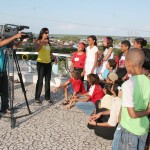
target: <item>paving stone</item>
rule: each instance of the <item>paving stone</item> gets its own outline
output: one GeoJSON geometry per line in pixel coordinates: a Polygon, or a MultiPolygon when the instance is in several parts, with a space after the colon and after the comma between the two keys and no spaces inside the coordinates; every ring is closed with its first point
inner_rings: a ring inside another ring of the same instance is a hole
{"type": "MultiPolygon", "coordinates": [[[[0,119],[0,130],[1,128],[0,137],[0,150],[100,150],[104,149],[109,150],[111,149],[111,142],[113,141],[108,141],[100,137],[97,137],[92,130],[87,129],[87,118],[88,118],[85,114],[81,112],[75,107],[68,111],[66,110],[65,106],[61,105],[64,98],[63,91],[59,90],[57,93],[53,92],[51,94],[52,99],[55,103],[51,105],[46,101],[44,99],[44,89],[42,92],[42,96],[43,102],[41,106],[34,102],[35,84],[25,84],[25,88],[27,91],[27,97],[32,114],[28,115],[28,112],[20,84],[15,84],[15,99],[14,103],[15,109],[15,117],[17,117],[16,122],[17,127],[11,130],[10,124],[10,120],[4,116],[0,119]],[[21,117],[23,115],[27,115],[28,116],[21,117]]],[[[51,87],[51,91],[55,88],[51,87]]]]}

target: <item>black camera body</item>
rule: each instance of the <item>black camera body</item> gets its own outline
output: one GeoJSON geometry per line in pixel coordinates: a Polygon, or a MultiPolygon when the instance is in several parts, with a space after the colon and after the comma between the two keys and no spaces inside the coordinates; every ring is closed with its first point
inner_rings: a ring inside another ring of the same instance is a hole
{"type": "Polygon", "coordinates": [[[33,35],[32,32],[22,32],[24,35],[21,36],[20,40],[27,39],[25,38],[33,39],[33,35]]]}
{"type": "MultiPolygon", "coordinates": [[[[11,37],[15,35],[20,31],[25,29],[29,29],[29,27],[28,26],[24,26],[20,25],[20,26],[12,24],[7,24],[3,25],[0,25],[0,36],[3,38],[7,38],[11,37]]],[[[26,35],[24,35],[19,39],[23,40],[25,38],[33,38],[33,36],[32,32],[21,32],[25,34],[26,35]]]]}

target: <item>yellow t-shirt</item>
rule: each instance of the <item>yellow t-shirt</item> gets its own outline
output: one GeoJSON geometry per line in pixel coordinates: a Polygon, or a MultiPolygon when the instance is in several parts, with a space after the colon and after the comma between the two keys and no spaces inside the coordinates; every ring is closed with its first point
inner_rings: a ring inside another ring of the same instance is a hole
{"type": "Polygon", "coordinates": [[[43,45],[38,53],[38,55],[37,62],[46,63],[50,63],[51,61],[51,57],[50,54],[51,56],[50,50],[51,52],[51,49],[49,45],[43,45]]]}

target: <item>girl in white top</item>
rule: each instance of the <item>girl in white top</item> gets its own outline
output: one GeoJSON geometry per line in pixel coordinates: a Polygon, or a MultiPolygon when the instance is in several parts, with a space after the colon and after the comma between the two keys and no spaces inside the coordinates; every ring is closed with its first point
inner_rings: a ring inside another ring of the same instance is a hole
{"type": "Polygon", "coordinates": [[[104,54],[103,62],[101,72],[102,74],[106,68],[107,61],[110,59],[113,59],[114,55],[113,48],[113,39],[110,37],[105,37],[103,41],[103,45],[105,48],[103,55],[104,54]]]}
{"type": "MultiPolygon", "coordinates": [[[[84,70],[84,80],[87,80],[87,75],[91,74],[92,73],[96,74],[96,69],[98,57],[98,51],[97,42],[97,38],[93,35],[89,36],[87,39],[88,41],[88,45],[89,45],[86,49],[86,58],[84,70]]],[[[88,91],[89,87],[87,84],[87,89],[88,91]]]]}
{"type": "Polygon", "coordinates": [[[84,80],[87,80],[87,75],[91,73],[96,73],[96,68],[98,56],[98,51],[97,42],[97,38],[93,35],[92,35],[87,38],[89,46],[86,48],[86,58],[84,70],[84,80]]]}

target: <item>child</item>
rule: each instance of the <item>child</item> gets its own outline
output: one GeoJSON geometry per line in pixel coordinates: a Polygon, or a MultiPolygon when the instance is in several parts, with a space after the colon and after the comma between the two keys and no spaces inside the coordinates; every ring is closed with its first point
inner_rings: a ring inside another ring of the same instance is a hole
{"type": "Polygon", "coordinates": [[[99,77],[95,74],[89,74],[87,78],[90,86],[91,86],[89,90],[90,91],[85,94],[86,96],[86,98],[82,99],[76,99],[76,101],[80,101],[76,103],[77,108],[84,112],[88,115],[91,115],[95,109],[95,105],[96,101],[102,99],[102,98],[104,95],[103,91],[99,84],[99,77]]]}
{"type": "Polygon", "coordinates": [[[81,75],[81,77],[84,76],[83,71],[83,70],[85,63],[86,56],[85,49],[85,44],[83,43],[79,43],[78,45],[77,52],[74,52],[72,58],[72,62],[71,66],[72,70],[74,70],[78,71],[81,75]]]}
{"type": "Polygon", "coordinates": [[[116,73],[112,72],[108,74],[106,81],[104,80],[99,80],[100,83],[99,83],[102,88],[104,88],[105,84],[108,83],[113,84],[117,79],[118,81],[118,75],[116,73]]]}
{"type": "Polygon", "coordinates": [[[106,65],[106,69],[104,71],[102,75],[102,79],[105,80],[106,80],[109,73],[115,72],[116,64],[116,63],[115,59],[109,59],[106,65]]]}
{"type": "Polygon", "coordinates": [[[118,75],[116,73],[112,72],[113,73],[109,73],[106,80],[106,83],[110,83],[113,84],[117,79],[118,81],[118,75]]]}
{"type": "Polygon", "coordinates": [[[146,48],[141,49],[143,50],[145,57],[144,63],[143,66],[143,74],[145,74],[150,80],[150,49],[146,48]]]}
{"type": "MultiPolygon", "coordinates": [[[[143,66],[143,72],[142,70],[143,74],[145,74],[150,80],[150,49],[146,48],[141,49],[143,50],[145,57],[144,63],[143,66]]],[[[150,150],[150,128],[149,130],[149,134],[147,140],[147,149],[150,150]]],[[[149,122],[150,120],[150,114],[149,116],[149,122]]]]}
{"type": "Polygon", "coordinates": [[[113,96],[111,95],[113,95],[111,91],[112,85],[113,84],[105,84],[105,86],[103,90],[103,91],[105,95],[101,100],[102,101],[99,101],[97,109],[106,108],[106,109],[110,109],[112,104],[112,100],[113,96]]]}
{"type": "Polygon", "coordinates": [[[114,55],[113,48],[113,39],[110,37],[105,37],[103,43],[103,45],[105,49],[103,55],[104,53],[103,63],[101,73],[103,73],[106,67],[107,62],[109,59],[113,59],[114,55]]]}
{"type": "Polygon", "coordinates": [[[102,63],[103,61],[104,55],[103,54],[103,50],[98,50],[98,61],[99,59],[102,63]]]}
{"type": "Polygon", "coordinates": [[[143,38],[139,37],[139,38],[134,39],[134,48],[140,49],[147,45],[147,41],[143,38]]]}
{"type": "Polygon", "coordinates": [[[101,77],[101,73],[100,72],[102,67],[101,64],[101,60],[98,60],[97,62],[96,73],[99,77],[100,78],[101,77]]]}
{"type": "MultiPolygon", "coordinates": [[[[96,73],[96,69],[98,57],[98,51],[97,42],[97,38],[93,35],[92,35],[87,38],[88,40],[88,45],[89,45],[86,50],[86,58],[84,72],[84,80],[87,80],[87,75],[91,73],[96,73]]],[[[89,90],[89,86],[87,82],[87,91],[89,90]]]]}
{"type": "Polygon", "coordinates": [[[97,114],[99,110],[103,108],[106,109],[110,109],[112,102],[112,100],[113,96],[111,95],[113,95],[111,91],[112,85],[113,84],[105,84],[105,87],[103,89],[104,94],[105,94],[103,98],[102,99],[97,101],[95,105],[96,105],[96,108],[93,114],[92,115],[96,114],[96,112],[97,114]]]}
{"type": "Polygon", "coordinates": [[[122,104],[121,121],[117,128],[115,133],[114,138],[112,145],[112,149],[115,150],[122,150],[131,149],[144,150],[145,146],[146,139],[148,134],[149,126],[149,121],[147,116],[150,114],[150,81],[142,72],[142,68],[144,61],[144,52],[140,49],[132,49],[126,54],[125,63],[128,74],[132,74],[132,77],[128,79],[130,80],[125,81],[122,87],[122,104]]]}
{"type": "Polygon", "coordinates": [[[112,140],[114,135],[114,133],[116,129],[116,127],[119,121],[119,116],[121,108],[121,98],[119,97],[119,93],[121,89],[121,86],[122,82],[120,81],[115,81],[114,85],[112,86],[111,91],[113,94],[112,103],[110,107],[104,108],[104,107],[97,110],[96,114],[91,116],[88,123],[93,126],[95,133],[98,136],[100,136],[106,139],[112,140]]]}
{"type": "Polygon", "coordinates": [[[56,88],[60,88],[63,87],[65,91],[65,101],[61,104],[66,105],[69,103],[68,96],[68,86],[71,82],[73,90],[73,94],[72,97],[75,97],[77,93],[83,93],[81,94],[85,93],[85,91],[83,83],[80,79],[80,77],[81,77],[79,72],[74,70],[74,71],[71,72],[71,77],[67,82],[63,83],[58,87],[56,88]]]}
{"type": "Polygon", "coordinates": [[[125,58],[126,54],[129,50],[131,46],[130,42],[127,40],[125,40],[121,42],[121,48],[122,54],[118,57],[120,58],[118,64],[118,66],[116,70],[118,70],[116,72],[118,76],[118,78],[123,80],[123,81],[127,79],[127,71],[125,67],[125,58]]]}

